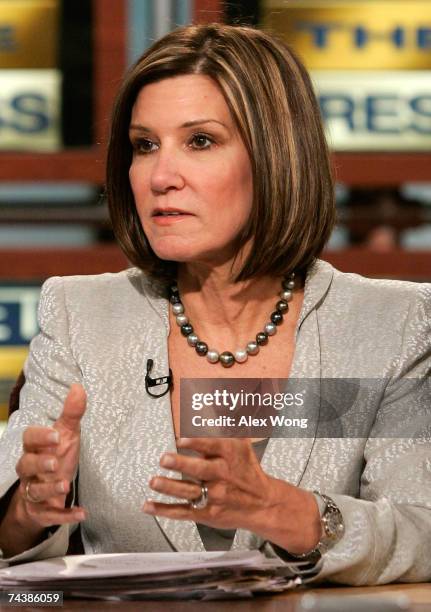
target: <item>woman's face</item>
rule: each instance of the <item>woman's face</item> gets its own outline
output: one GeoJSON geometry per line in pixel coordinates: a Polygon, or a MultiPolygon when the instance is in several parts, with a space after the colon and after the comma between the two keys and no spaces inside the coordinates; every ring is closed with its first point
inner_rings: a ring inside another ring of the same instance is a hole
{"type": "Polygon", "coordinates": [[[235,254],[235,239],[250,215],[253,194],[251,166],[247,151],[241,139],[222,94],[215,82],[211,78],[200,75],[184,75],[149,84],[142,88],[133,107],[130,128],[130,138],[133,148],[133,157],[129,172],[130,182],[141,223],[153,250],[162,259],[183,262],[196,262],[212,265],[229,261],[235,254]]]}

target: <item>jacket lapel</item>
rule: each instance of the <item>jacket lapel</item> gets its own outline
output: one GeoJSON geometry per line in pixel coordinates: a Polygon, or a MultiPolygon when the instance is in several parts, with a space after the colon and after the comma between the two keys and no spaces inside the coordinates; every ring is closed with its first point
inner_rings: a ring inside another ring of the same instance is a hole
{"type": "MultiPolygon", "coordinates": [[[[305,388],[309,391],[311,386],[312,392],[305,401],[304,408],[304,417],[308,418],[309,425],[302,438],[270,438],[261,462],[262,469],[273,477],[286,481],[299,487],[304,474],[314,445],[320,410],[320,397],[319,388],[321,377],[321,350],[318,319],[318,307],[329,289],[332,280],[333,270],[332,266],[322,261],[317,261],[308,274],[305,285],[303,306],[297,323],[295,340],[296,344],[293,362],[289,379],[296,379],[298,384],[300,379],[313,379],[312,385],[308,384],[305,388]]],[[[244,530],[238,529],[232,547],[233,549],[254,547],[260,545],[255,536],[244,530]]]]}

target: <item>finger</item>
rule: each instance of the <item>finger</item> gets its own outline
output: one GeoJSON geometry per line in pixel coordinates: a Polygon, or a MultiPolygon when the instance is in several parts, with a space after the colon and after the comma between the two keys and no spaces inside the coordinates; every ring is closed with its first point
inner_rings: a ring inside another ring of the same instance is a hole
{"type": "Polygon", "coordinates": [[[29,497],[39,501],[36,503],[44,502],[53,497],[63,496],[69,492],[70,486],[69,482],[65,480],[58,480],[51,482],[43,482],[31,481],[27,489],[27,484],[22,483],[21,494],[26,501],[30,501],[28,497],[29,497]]]}
{"type": "Polygon", "coordinates": [[[54,426],[55,427],[60,425],[72,432],[79,432],[81,419],[85,412],[86,408],[86,394],[84,388],[78,384],[73,384],[70,388],[69,392],[64,403],[63,411],[61,415],[54,426]]]}
{"type": "Polygon", "coordinates": [[[177,443],[178,448],[185,448],[194,450],[208,457],[214,457],[219,456],[228,459],[242,451],[251,449],[251,442],[250,438],[185,438],[180,438],[177,443]]]}
{"type": "Polygon", "coordinates": [[[225,460],[220,458],[210,459],[206,459],[199,457],[190,457],[181,455],[174,453],[165,453],[161,458],[160,463],[161,467],[180,472],[198,480],[203,480],[207,481],[216,480],[227,478],[228,474],[228,468],[225,460]]]}
{"type": "Polygon", "coordinates": [[[58,508],[38,503],[32,503],[28,502],[26,505],[27,512],[38,524],[44,527],[48,527],[55,525],[77,523],[86,520],[87,516],[85,511],[82,507],[64,508],[58,508]]]}
{"type": "Polygon", "coordinates": [[[60,440],[60,436],[59,432],[53,429],[45,427],[32,427],[27,427],[23,434],[23,447],[26,452],[36,452],[45,450],[48,448],[57,446],[60,440]]]}
{"type": "Polygon", "coordinates": [[[154,500],[146,500],[142,508],[145,513],[154,516],[161,516],[177,520],[186,520],[200,523],[217,528],[224,529],[231,529],[240,528],[244,525],[244,511],[240,516],[236,513],[231,511],[228,515],[218,507],[211,505],[202,509],[193,509],[190,504],[168,504],[152,501],[154,500]]]}
{"type": "Polygon", "coordinates": [[[196,511],[192,509],[189,504],[167,504],[151,501],[153,500],[147,500],[144,504],[142,510],[146,513],[151,515],[162,516],[169,518],[180,520],[196,520],[196,511]]]}
{"type": "Polygon", "coordinates": [[[161,493],[184,499],[193,500],[197,498],[201,495],[201,487],[199,484],[190,482],[191,481],[178,480],[157,476],[150,480],[149,484],[152,489],[161,493]]]}
{"type": "Polygon", "coordinates": [[[51,475],[58,467],[58,461],[54,456],[50,455],[29,453],[25,453],[19,460],[16,466],[16,472],[20,479],[25,478],[26,479],[41,475],[51,475]]]}

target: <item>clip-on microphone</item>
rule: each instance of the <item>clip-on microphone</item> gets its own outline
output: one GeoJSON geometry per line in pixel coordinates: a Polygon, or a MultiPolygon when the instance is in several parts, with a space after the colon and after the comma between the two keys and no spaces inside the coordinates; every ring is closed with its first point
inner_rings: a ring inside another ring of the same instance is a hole
{"type": "Polygon", "coordinates": [[[154,398],[164,397],[163,396],[168,393],[172,385],[173,376],[170,367],[169,370],[169,375],[161,377],[154,379],[150,377],[150,373],[153,366],[153,360],[148,358],[147,363],[147,370],[145,378],[145,387],[147,394],[154,398]],[[150,388],[164,384],[168,385],[165,391],[159,394],[155,394],[150,391],[150,388]]]}

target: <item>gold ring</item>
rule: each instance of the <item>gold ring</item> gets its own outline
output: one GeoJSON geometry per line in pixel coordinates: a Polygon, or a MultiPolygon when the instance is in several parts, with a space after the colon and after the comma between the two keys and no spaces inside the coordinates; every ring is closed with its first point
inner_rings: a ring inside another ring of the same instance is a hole
{"type": "Polygon", "coordinates": [[[30,490],[30,486],[31,482],[29,479],[28,481],[25,488],[25,497],[26,501],[33,503],[40,503],[42,500],[35,498],[31,495],[30,490]]]}

